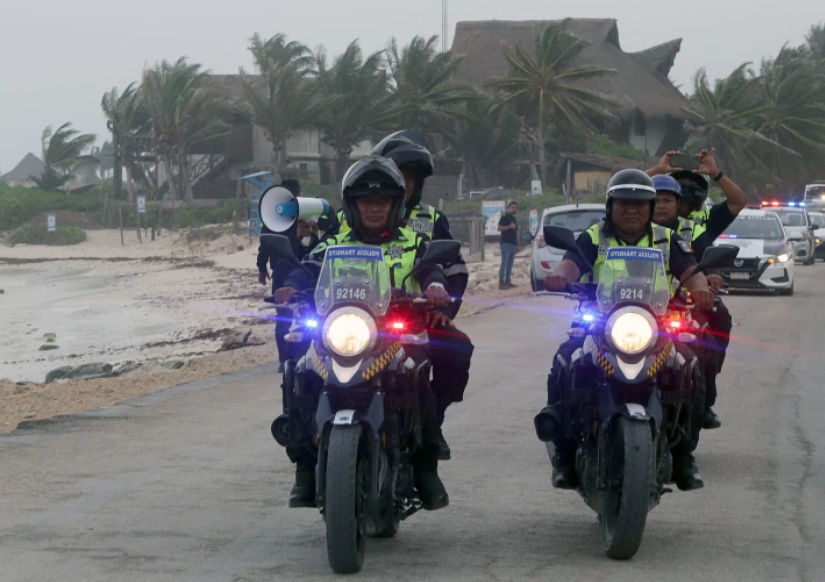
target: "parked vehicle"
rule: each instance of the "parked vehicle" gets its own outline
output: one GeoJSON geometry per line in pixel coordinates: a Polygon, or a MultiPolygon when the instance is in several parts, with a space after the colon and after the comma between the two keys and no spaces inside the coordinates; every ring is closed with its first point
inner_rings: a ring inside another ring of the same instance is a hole
{"type": "Polygon", "coordinates": [[[592,225],[603,220],[606,212],[605,204],[579,204],[575,205],[567,205],[550,208],[544,210],[539,221],[537,232],[532,234],[531,263],[531,284],[533,291],[543,290],[543,280],[562,260],[565,251],[546,244],[542,230],[546,226],[552,226],[568,228],[577,236],[592,225]]]}

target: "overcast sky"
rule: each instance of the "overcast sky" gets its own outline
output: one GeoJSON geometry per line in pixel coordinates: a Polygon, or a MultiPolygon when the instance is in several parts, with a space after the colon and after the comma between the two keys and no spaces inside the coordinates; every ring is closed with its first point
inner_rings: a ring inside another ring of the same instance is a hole
{"type": "MultiPolygon", "coordinates": [[[[360,38],[365,51],[381,50],[393,34],[404,44],[414,35],[431,36],[441,32],[441,0],[379,2],[375,0],[238,0],[234,2],[210,0],[72,0],[4,1],[0,9],[0,173],[9,171],[27,151],[40,154],[39,137],[44,127],[70,121],[82,131],[97,133],[99,142],[108,138],[99,105],[103,92],[138,79],[144,65],[163,59],[174,60],[183,54],[215,73],[236,73],[239,66],[252,68],[247,39],[256,31],[266,37],[281,32],[314,48],[323,43],[331,54],[341,51],[352,39],[360,38]]],[[[811,25],[825,18],[822,0],[695,0],[690,2],[635,0],[450,0],[450,31],[460,20],[530,20],[581,17],[618,19],[621,45],[627,52],[640,50],[681,36],[685,40],[671,76],[686,88],[698,67],[706,66],[712,77],[723,76],[743,61],[758,61],[762,56],[775,54],[784,43],[800,44],[811,25]]]]}

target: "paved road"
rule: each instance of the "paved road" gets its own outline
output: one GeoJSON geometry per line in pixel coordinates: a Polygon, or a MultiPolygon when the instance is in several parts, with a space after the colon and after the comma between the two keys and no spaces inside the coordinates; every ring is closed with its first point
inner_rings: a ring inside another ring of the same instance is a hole
{"type": "MultiPolygon", "coordinates": [[[[448,413],[447,435],[456,459],[441,466],[453,503],[445,510],[413,516],[394,540],[370,540],[362,580],[608,580],[612,582],[744,580],[820,582],[825,579],[825,392],[825,358],[821,352],[825,267],[799,267],[795,297],[737,296],[729,299],[738,327],[723,377],[720,412],[725,428],[706,433],[698,460],[708,487],[699,492],[669,494],[650,516],[641,551],[631,562],[612,562],[603,555],[596,518],[575,493],[552,490],[547,452],[532,432],[532,417],[542,403],[544,379],[552,352],[564,333],[572,304],[559,300],[529,298],[472,318],[463,325],[478,343],[471,386],[466,402],[448,413]]],[[[162,394],[0,438],[0,580],[7,582],[218,581],[329,580],[322,520],[314,510],[289,510],[286,506],[292,468],[268,433],[272,412],[280,407],[269,367],[186,385],[162,394]]]]}

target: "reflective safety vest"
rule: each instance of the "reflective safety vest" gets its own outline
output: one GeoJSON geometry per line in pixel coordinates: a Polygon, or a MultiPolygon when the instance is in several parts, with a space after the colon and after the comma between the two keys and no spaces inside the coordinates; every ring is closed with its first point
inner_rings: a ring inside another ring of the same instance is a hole
{"type": "Polygon", "coordinates": [[[706,232],[706,228],[700,223],[688,218],[679,218],[679,223],[677,232],[681,240],[685,242],[690,243],[700,237],[704,233],[706,232]]]}
{"type": "Polygon", "coordinates": [[[703,227],[708,222],[710,215],[710,209],[706,209],[702,210],[697,210],[690,213],[687,218],[694,222],[696,224],[703,227]]]}
{"type": "MultiPolygon", "coordinates": [[[[604,231],[603,224],[595,224],[588,228],[586,232],[594,245],[598,246],[598,255],[592,272],[582,277],[581,282],[586,282],[598,283],[601,272],[606,260],[607,250],[612,247],[630,246],[615,237],[608,237],[604,231]]],[[[658,225],[653,225],[653,241],[648,233],[633,247],[657,248],[662,251],[666,274],[673,290],[672,281],[672,276],[669,263],[671,238],[672,230],[658,225]]]]}
{"type": "MultiPolygon", "coordinates": [[[[424,237],[406,228],[401,228],[397,230],[398,235],[378,245],[383,249],[384,259],[389,269],[391,286],[400,286],[401,282],[412,271],[419,248],[424,242],[424,237]]],[[[368,246],[354,237],[352,231],[349,230],[327,239],[318,244],[306,260],[321,268],[327,247],[342,245],[368,246]]],[[[419,292],[421,288],[413,276],[407,280],[406,287],[408,291],[419,292]]]]}
{"type": "MultiPolygon", "coordinates": [[[[420,234],[425,234],[432,239],[436,221],[440,218],[441,214],[438,210],[431,206],[426,204],[418,204],[410,213],[409,217],[404,227],[420,234]]],[[[340,225],[340,233],[350,232],[351,228],[347,223],[343,209],[338,211],[338,218],[340,225]]]]}

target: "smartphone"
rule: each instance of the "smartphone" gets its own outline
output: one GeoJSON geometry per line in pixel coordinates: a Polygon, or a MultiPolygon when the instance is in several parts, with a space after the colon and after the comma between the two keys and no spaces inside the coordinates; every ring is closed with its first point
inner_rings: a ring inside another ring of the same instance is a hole
{"type": "Polygon", "coordinates": [[[680,168],[694,171],[698,169],[700,163],[700,159],[698,156],[685,154],[672,155],[670,165],[675,168],[680,168]]]}

